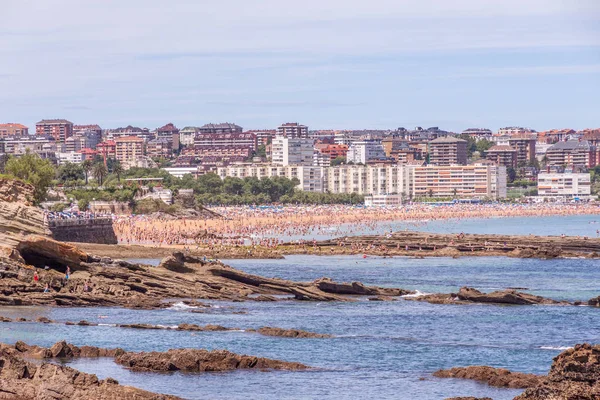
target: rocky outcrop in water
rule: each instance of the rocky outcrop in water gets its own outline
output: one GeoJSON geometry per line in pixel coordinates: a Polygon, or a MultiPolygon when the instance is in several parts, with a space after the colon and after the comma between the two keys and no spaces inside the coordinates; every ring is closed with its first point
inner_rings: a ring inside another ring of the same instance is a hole
{"type": "Polygon", "coordinates": [[[457,293],[443,294],[432,294],[414,297],[406,298],[408,300],[428,302],[434,304],[462,304],[483,303],[492,304],[515,305],[533,305],[537,304],[552,305],[569,305],[570,303],[566,302],[562,302],[510,289],[491,292],[486,294],[473,288],[463,287],[457,293]]]}
{"type": "Polygon", "coordinates": [[[162,372],[175,371],[198,372],[222,372],[240,369],[277,370],[303,370],[309,367],[299,363],[275,360],[259,357],[240,355],[223,350],[178,349],[165,352],[147,352],[135,353],[129,352],[116,357],[115,361],[119,364],[134,371],[147,371],[162,372]]]}
{"type": "Polygon", "coordinates": [[[586,237],[574,237],[477,234],[442,234],[404,231],[383,235],[366,235],[350,236],[320,241],[315,246],[311,246],[290,242],[279,247],[283,254],[362,254],[388,256],[434,256],[447,257],[470,256],[506,256],[522,258],[532,258],[551,259],[561,257],[582,257],[596,258],[600,256],[600,238],[586,237]]]}
{"type": "Polygon", "coordinates": [[[119,385],[114,379],[108,378],[104,380],[99,380],[96,375],[83,373],[68,367],[45,363],[37,365],[27,361],[23,358],[23,353],[14,347],[0,344],[0,398],[17,400],[28,399],[95,399],[102,400],[125,399],[154,400],[174,400],[178,397],[157,394],[131,387],[119,385]]]}
{"type": "Polygon", "coordinates": [[[600,345],[580,344],[573,348],[565,351],[555,357],[549,373],[539,384],[526,390],[522,395],[518,396],[514,400],[595,400],[600,399],[600,345]]]}
{"type": "Polygon", "coordinates": [[[542,377],[536,375],[509,371],[505,369],[486,366],[471,366],[467,367],[457,367],[446,370],[442,370],[436,371],[433,375],[439,378],[454,378],[475,380],[484,382],[491,386],[509,388],[528,388],[534,386],[540,382],[542,377]]]}
{"type": "Polygon", "coordinates": [[[286,329],[271,327],[263,327],[256,330],[247,330],[250,332],[256,332],[263,335],[290,338],[330,338],[334,335],[324,334],[320,334],[301,330],[291,329],[286,329]]]}

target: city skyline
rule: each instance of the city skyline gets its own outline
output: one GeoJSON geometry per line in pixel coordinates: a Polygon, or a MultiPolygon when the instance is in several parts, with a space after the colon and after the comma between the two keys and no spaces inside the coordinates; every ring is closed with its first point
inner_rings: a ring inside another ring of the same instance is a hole
{"type": "Polygon", "coordinates": [[[512,124],[540,131],[557,128],[596,128],[599,102],[596,92],[600,82],[600,3],[593,1],[491,1],[480,7],[479,1],[374,1],[369,3],[333,0],[290,5],[269,0],[254,5],[234,0],[211,4],[183,0],[170,8],[156,1],[130,2],[54,0],[42,3],[10,0],[0,5],[6,23],[0,31],[0,54],[12,62],[0,64],[0,122],[17,122],[32,127],[43,118],[65,118],[77,124],[97,123],[104,128],[132,125],[154,128],[173,121],[178,127],[215,122],[235,122],[247,129],[271,129],[285,122],[299,121],[313,129],[387,129],[437,126],[457,132],[474,127],[497,129],[512,124]]]}

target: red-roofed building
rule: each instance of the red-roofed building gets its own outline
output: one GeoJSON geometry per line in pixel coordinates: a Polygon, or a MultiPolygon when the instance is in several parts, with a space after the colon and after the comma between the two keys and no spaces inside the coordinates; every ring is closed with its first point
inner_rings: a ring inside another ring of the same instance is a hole
{"type": "Polygon", "coordinates": [[[105,158],[116,158],[116,142],[113,140],[108,140],[98,144],[96,147],[97,152],[105,158]]]}
{"type": "Polygon", "coordinates": [[[92,160],[97,154],[98,156],[98,151],[88,148],[83,148],[85,149],[81,149],[79,152],[82,156],[82,161],[84,161],[88,159],[92,160]]]}
{"type": "Polygon", "coordinates": [[[17,123],[7,123],[3,124],[0,124],[0,137],[25,136],[29,134],[28,127],[24,125],[17,123]]]}

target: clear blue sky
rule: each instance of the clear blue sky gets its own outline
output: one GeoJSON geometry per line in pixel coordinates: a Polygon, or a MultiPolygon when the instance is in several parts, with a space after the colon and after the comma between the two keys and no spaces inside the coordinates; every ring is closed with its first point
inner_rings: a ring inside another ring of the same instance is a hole
{"type": "Polygon", "coordinates": [[[528,126],[535,129],[600,127],[600,0],[218,0],[0,0],[0,122],[22,122],[32,127],[41,118],[65,118],[79,124],[97,123],[106,128],[130,124],[154,128],[173,121],[179,127],[215,122],[235,122],[247,129],[273,128],[283,122],[301,122],[313,129],[374,128],[436,126],[457,131],[470,127],[528,126]]]}

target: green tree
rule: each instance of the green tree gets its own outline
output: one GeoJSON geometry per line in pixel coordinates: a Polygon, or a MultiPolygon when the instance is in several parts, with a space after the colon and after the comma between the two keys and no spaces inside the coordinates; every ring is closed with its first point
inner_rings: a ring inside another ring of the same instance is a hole
{"type": "Polygon", "coordinates": [[[508,182],[510,183],[514,182],[517,176],[517,174],[516,170],[512,167],[507,167],[507,174],[508,182]]]}
{"type": "Polygon", "coordinates": [[[118,182],[120,182],[121,176],[123,174],[124,170],[120,163],[121,162],[115,161],[117,162],[113,164],[112,173],[116,175],[117,177],[118,182]]]}
{"type": "Polygon", "coordinates": [[[483,139],[476,142],[475,147],[476,151],[479,151],[482,156],[486,150],[488,150],[495,145],[495,143],[491,141],[485,140],[487,139],[483,139]]]}
{"type": "Polygon", "coordinates": [[[18,158],[14,157],[10,157],[6,164],[5,172],[34,186],[34,203],[40,203],[45,199],[49,185],[55,176],[55,170],[49,160],[45,160],[41,158],[36,154],[28,152],[18,158]]]}
{"type": "Polygon", "coordinates": [[[428,194],[429,197],[433,197],[433,190],[431,189],[429,189],[428,194]]]}
{"type": "Polygon", "coordinates": [[[333,166],[337,166],[343,164],[346,160],[346,158],[341,156],[339,156],[332,160],[331,161],[330,165],[333,166]]]}
{"type": "Polygon", "coordinates": [[[75,182],[79,180],[83,180],[85,176],[84,171],[81,165],[76,164],[68,162],[59,167],[57,173],[57,178],[61,183],[75,182]]]}
{"type": "Polygon", "coordinates": [[[244,183],[243,179],[235,177],[226,177],[223,181],[223,192],[230,195],[239,196],[244,193],[244,183]]]}
{"type": "Polygon", "coordinates": [[[216,195],[221,193],[223,182],[219,176],[214,173],[208,173],[198,177],[198,192],[203,193],[207,193],[216,195]]]}
{"type": "Polygon", "coordinates": [[[98,183],[98,185],[102,186],[104,179],[108,174],[108,171],[105,165],[101,162],[102,163],[97,163],[93,166],[92,173],[94,177],[98,183]]]}
{"type": "Polygon", "coordinates": [[[92,170],[93,166],[93,164],[92,160],[88,159],[87,159],[82,162],[82,166],[85,176],[85,182],[87,186],[88,184],[88,180],[89,174],[92,170]]]}

